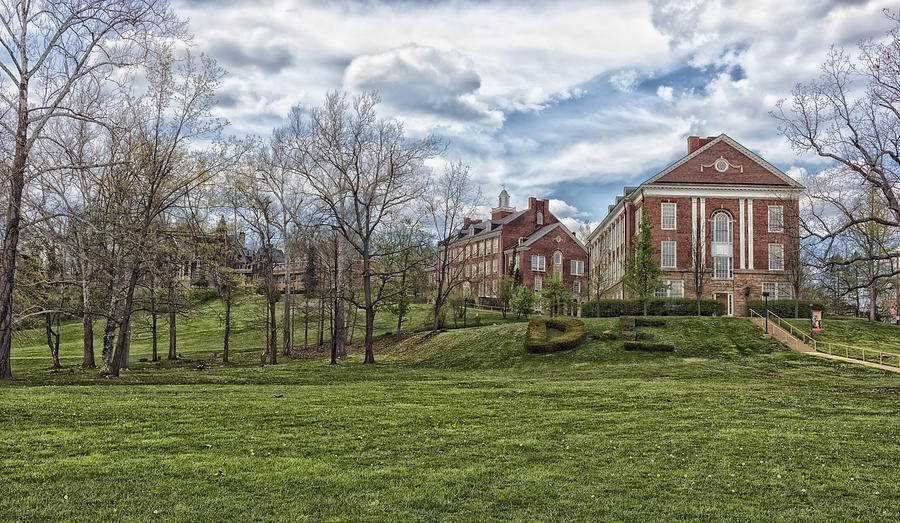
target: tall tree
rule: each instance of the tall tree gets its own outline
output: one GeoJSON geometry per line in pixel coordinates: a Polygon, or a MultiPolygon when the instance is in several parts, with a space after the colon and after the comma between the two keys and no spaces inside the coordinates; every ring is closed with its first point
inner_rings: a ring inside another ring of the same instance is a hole
{"type": "Polygon", "coordinates": [[[469,166],[462,163],[458,163],[447,167],[442,173],[432,179],[425,197],[425,208],[426,216],[438,239],[437,259],[435,269],[433,320],[432,330],[436,331],[439,327],[440,312],[454,291],[468,281],[464,274],[463,249],[453,247],[454,236],[462,226],[466,217],[473,216],[483,199],[479,188],[473,181],[469,172],[469,166]]]}
{"type": "Polygon", "coordinates": [[[1,44],[0,57],[0,130],[4,135],[2,141],[11,143],[11,160],[5,185],[9,191],[4,197],[7,208],[4,223],[2,252],[0,256],[0,378],[11,378],[10,357],[12,321],[12,297],[19,237],[22,225],[23,197],[31,177],[37,173],[32,163],[32,150],[38,142],[46,139],[45,130],[50,121],[57,118],[88,118],[69,105],[69,95],[79,83],[110,79],[119,69],[144,62],[148,42],[157,37],[176,36],[182,29],[164,0],[81,0],[50,2],[38,2],[23,0],[5,0],[0,2],[1,44]]]}
{"type": "Polygon", "coordinates": [[[627,290],[641,302],[644,316],[647,316],[647,304],[650,297],[658,290],[665,288],[665,284],[659,279],[661,269],[655,255],[656,251],[652,242],[652,227],[649,217],[649,213],[641,213],[641,219],[638,232],[634,235],[631,247],[625,257],[625,274],[622,279],[627,290]]]}
{"type": "MultiPolygon", "coordinates": [[[[815,238],[818,244],[815,252],[818,264],[831,268],[838,264],[851,265],[859,261],[888,261],[893,254],[859,254],[853,257],[835,257],[842,249],[841,244],[852,229],[870,223],[900,231],[900,95],[900,17],[886,10],[885,15],[895,23],[882,41],[867,40],[861,43],[855,56],[840,48],[832,47],[819,78],[796,86],[790,100],[780,100],[772,115],[779,120],[779,130],[799,152],[810,152],[832,161],[835,166],[821,176],[812,177],[808,186],[808,207],[802,222],[805,234],[815,238]],[[872,190],[883,204],[886,213],[878,215],[851,205],[853,192],[872,190]]],[[[871,276],[877,281],[900,275],[900,268],[891,269],[888,263],[882,271],[871,276]]]]}
{"type": "Polygon", "coordinates": [[[329,212],[336,230],[360,259],[362,296],[352,301],[365,313],[365,363],[374,363],[373,339],[375,315],[378,303],[387,297],[385,279],[379,277],[379,260],[388,253],[378,251],[375,239],[379,232],[420,200],[423,193],[424,161],[439,153],[439,142],[433,137],[418,140],[407,138],[400,122],[378,119],[375,108],[380,101],[375,93],[366,93],[351,100],[343,93],[328,94],[324,106],[308,111],[295,108],[289,116],[289,125],[279,132],[285,153],[291,156],[285,165],[303,175],[309,186],[309,190],[329,212]]]}

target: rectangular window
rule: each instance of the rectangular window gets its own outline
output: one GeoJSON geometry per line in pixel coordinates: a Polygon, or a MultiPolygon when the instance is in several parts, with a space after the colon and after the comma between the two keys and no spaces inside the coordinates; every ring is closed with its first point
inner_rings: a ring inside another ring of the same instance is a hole
{"type": "Polygon", "coordinates": [[[769,269],[771,271],[780,271],[784,270],[783,244],[777,243],[779,244],[768,244],[769,269]]]}
{"type": "Polygon", "coordinates": [[[643,207],[639,207],[635,212],[635,221],[634,228],[636,233],[640,233],[640,225],[642,218],[642,211],[643,207]]]}
{"type": "Polygon", "coordinates": [[[570,271],[571,275],[581,276],[584,272],[584,262],[580,260],[570,260],[570,271]]]}
{"type": "Polygon", "coordinates": [[[654,296],[665,298],[679,298],[683,297],[683,280],[662,280],[667,286],[666,288],[656,291],[654,296]]]}
{"type": "Polygon", "coordinates": [[[661,267],[666,268],[676,268],[676,241],[661,241],[661,267]]]}
{"type": "Polygon", "coordinates": [[[768,208],[768,232],[783,232],[783,207],[770,205],[768,208]]]}
{"type": "Polygon", "coordinates": [[[499,243],[498,238],[494,238],[493,241],[493,250],[494,252],[498,252],[499,250],[499,243]]]}
{"type": "Polygon", "coordinates": [[[532,263],[532,270],[541,272],[545,271],[546,264],[546,260],[545,256],[531,255],[532,263]]]}
{"type": "Polygon", "coordinates": [[[661,229],[666,230],[676,230],[676,203],[661,203],[661,229]]]}
{"type": "Polygon", "coordinates": [[[496,296],[497,292],[498,285],[498,281],[497,280],[493,280],[491,285],[492,289],[492,296],[496,296]]]}
{"type": "Polygon", "coordinates": [[[538,291],[542,290],[542,279],[539,275],[535,277],[534,290],[538,291]]]}
{"type": "Polygon", "coordinates": [[[788,299],[792,298],[792,290],[790,284],[787,282],[762,282],[762,292],[769,292],[769,299],[788,299]]]}
{"type": "Polygon", "coordinates": [[[581,294],[581,282],[576,280],[573,284],[573,292],[577,294],[581,294]]]}
{"type": "Polygon", "coordinates": [[[499,260],[495,258],[492,263],[493,273],[495,274],[499,272],[499,260]]]}
{"type": "Polygon", "coordinates": [[[718,256],[713,258],[714,263],[713,272],[713,277],[716,279],[728,279],[732,278],[733,261],[733,257],[718,256]]]}

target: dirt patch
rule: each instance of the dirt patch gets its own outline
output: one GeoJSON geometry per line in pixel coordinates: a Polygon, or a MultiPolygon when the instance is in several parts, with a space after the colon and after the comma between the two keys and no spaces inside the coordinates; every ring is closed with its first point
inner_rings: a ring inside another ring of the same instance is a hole
{"type": "Polygon", "coordinates": [[[900,387],[875,387],[877,388],[862,389],[861,392],[875,393],[888,394],[900,394],[900,387]]]}

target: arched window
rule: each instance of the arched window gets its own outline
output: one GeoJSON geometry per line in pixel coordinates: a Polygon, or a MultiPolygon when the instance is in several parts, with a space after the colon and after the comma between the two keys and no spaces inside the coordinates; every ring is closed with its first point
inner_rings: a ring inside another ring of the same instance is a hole
{"type": "Polygon", "coordinates": [[[538,225],[542,225],[543,223],[543,213],[539,211],[536,216],[536,221],[538,225]]]}
{"type": "Polygon", "coordinates": [[[558,265],[562,264],[562,253],[559,251],[555,251],[554,254],[554,264],[558,265]]]}
{"type": "Polygon", "coordinates": [[[726,211],[718,211],[712,215],[712,241],[713,277],[719,279],[727,279],[732,278],[733,272],[733,220],[730,214],[726,211]]]}

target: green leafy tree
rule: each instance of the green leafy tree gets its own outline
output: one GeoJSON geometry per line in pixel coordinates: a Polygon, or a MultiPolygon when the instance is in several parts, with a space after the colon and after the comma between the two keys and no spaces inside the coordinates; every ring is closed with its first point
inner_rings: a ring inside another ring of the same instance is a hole
{"type": "Polygon", "coordinates": [[[634,235],[631,248],[628,253],[625,260],[625,274],[623,278],[623,282],[627,290],[642,302],[643,316],[647,316],[647,303],[650,297],[658,290],[665,288],[665,284],[659,279],[661,272],[659,264],[655,257],[656,251],[652,242],[652,226],[647,213],[643,213],[639,227],[639,232],[634,235]]]}
{"type": "Polygon", "coordinates": [[[503,318],[506,319],[506,315],[515,293],[514,277],[508,274],[500,279],[498,283],[497,296],[498,302],[501,308],[503,318]]]}
{"type": "Polygon", "coordinates": [[[512,309],[517,313],[517,319],[524,316],[527,320],[528,316],[533,310],[535,299],[534,295],[526,286],[519,286],[512,300],[512,309]]]}
{"type": "Polygon", "coordinates": [[[555,314],[560,314],[565,310],[565,306],[572,302],[572,294],[561,279],[551,278],[546,280],[540,294],[543,305],[550,313],[551,317],[555,314]]]}

